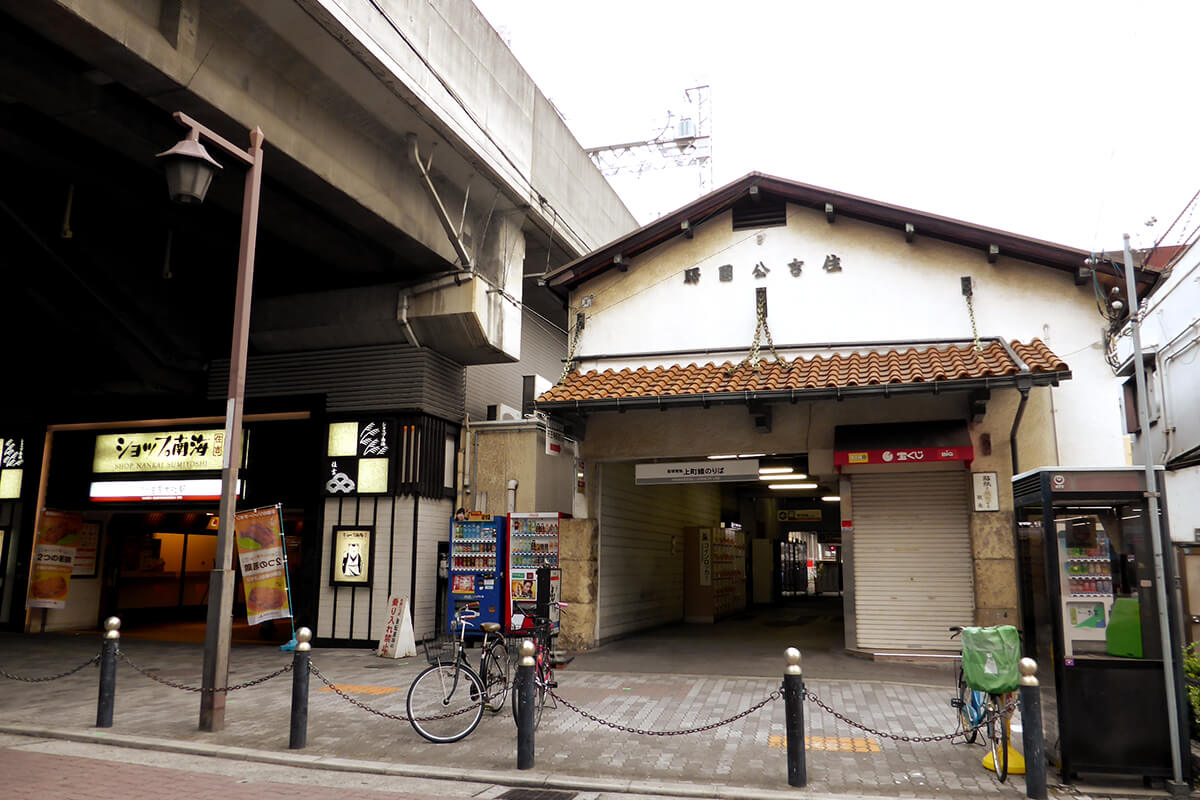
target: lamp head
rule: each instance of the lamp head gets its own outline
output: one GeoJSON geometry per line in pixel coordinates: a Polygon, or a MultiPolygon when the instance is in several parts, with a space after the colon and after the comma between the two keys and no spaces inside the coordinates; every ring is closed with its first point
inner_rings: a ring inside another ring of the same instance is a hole
{"type": "Polygon", "coordinates": [[[173,201],[183,204],[198,204],[203,202],[215,171],[222,168],[208,153],[199,140],[197,131],[193,128],[186,138],[180,141],[169,150],[157,155],[163,161],[167,179],[169,195],[173,201]]]}

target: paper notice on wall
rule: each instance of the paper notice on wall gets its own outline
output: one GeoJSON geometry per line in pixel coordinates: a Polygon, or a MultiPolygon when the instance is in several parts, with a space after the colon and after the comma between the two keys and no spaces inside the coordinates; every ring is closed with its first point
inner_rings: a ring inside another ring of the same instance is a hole
{"type": "Polygon", "coordinates": [[[391,595],[388,602],[388,613],[383,636],[380,641],[377,651],[377,656],[396,659],[416,655],[415,639],[407,599],[391,595]]]}
{"type": "Polygon", "coordinates": [[[234,527],[239,561],[242,572],[248,623],[254,625],[269,620],[291,617],[286,571],[286,561],[283,548],[283,530],[281,509],[277,506],[238,512],[235,516],[234,527]]]}
{"type": "Polygon", "coordinates": [[[27,608],[65,609],[76,548],[82,523],[82,515],[46,510],[43,514],[34,549],[34,560],[26,604],[27,608]]]}

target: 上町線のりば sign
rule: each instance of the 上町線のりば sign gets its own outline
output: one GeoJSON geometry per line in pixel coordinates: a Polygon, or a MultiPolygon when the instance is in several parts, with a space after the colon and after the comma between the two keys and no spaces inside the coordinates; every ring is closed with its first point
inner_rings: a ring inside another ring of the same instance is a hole
{"type": "Polygon", "coordinates": [[[702,461],[635,464],[635,483],[639,485],[706,482],[737,482],[758,479],[759,463],[757,459],[732,459],[717,461],[708,460],[702,461]]]}

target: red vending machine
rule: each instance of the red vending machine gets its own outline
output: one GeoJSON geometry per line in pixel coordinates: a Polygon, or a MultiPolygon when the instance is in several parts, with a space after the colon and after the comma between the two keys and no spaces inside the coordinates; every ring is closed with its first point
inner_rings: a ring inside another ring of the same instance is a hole
{"type": "Polygon", "coordinates": [[[559,549],[559,521],[569,516],[555,512],[511,513],[508,519],[508,567],[504,589],[506,630],[511,633],[531,629],[538,612],[550,618],[554,631],[558,626],[558,600],[560,596],[559,549]]]}

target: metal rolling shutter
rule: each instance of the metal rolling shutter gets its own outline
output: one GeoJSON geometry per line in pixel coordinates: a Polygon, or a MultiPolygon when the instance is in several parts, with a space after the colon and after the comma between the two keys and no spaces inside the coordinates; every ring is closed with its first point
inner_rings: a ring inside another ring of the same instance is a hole
{"type": "Polygon", "coordinates": [[[852,481],[854,536],[853,554],[858,648],[868,650],[953,650],[947,631],[949,625],[974,623],[973,574],[969,528],[969,496],[965,472],[939,473],[854,475],[852,481]]]}

